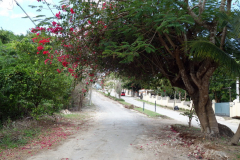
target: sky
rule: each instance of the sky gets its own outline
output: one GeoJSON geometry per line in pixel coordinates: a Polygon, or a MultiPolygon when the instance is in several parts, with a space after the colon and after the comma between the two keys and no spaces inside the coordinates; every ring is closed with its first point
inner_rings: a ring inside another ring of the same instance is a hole
{"type": "MultiPolygon", "coordinates": [[[[30,29],[35,27],[31,20],[27,18],[20,18],[26,16],[26,14],[22,11],[20,7],[16,5],[15,1],[17,1],[19,5],[23,8],[28,15],[32,18],[38,15],[45,15],[48,17],[52,17],[53,15],[49,9],[48,9],[47,5],[37,1],[38,0],[0,0],[0,29],[8,30],[13,32],[18,35],[22,34],[26,34],[30,29]],[[31,5],[38,6],[42,5],[45,8],[40,12],[36,12],[37,8],[31,8],[27,5],[31,5]]],[[[46,0],[47,2],[55,5],[59,5],[59,0],[46,0]]],[[[233,2],[233,7],[239,9],[240,6],[239,3],[233,2]]],[[[53,9],[55,15],[58,11],[55,9],[53,9]]]]}
{"type": "MultiPolygon", "coordinates": [[[[16,5],[15,0],[0,0],[0,29],[8,30],[14,32],[14,34],[19,34],[17,35],[23,34],[25,35],[30,28],[34,28],[35,26],[34,25],[29,18],[20,18],[26,16],[26,14],[22,11],[20,7],[16,5]]],[[[53,15],[49,9],[48,9],[47,5],[37,1],[38,0],[16,0],[20,6],[24,9],[27,14],[32,18],[38,15],[45,15],[48,17],[53,17],[53,15]],[[38,6],[42,5],[44,9],[40,12],[35,11],[39,8],[31,8],[27,5],[31,5],[38,6]]],[[[59,3],[57,3],[61,0],[46,0],[47,2],[52,4],[59,5],[59,3]]],[[[58,10],[51,8],[53,9],[53,13],[56,14],[58,10]]],[[[36,24],[38,23],[37,21],[36,24]]]]}

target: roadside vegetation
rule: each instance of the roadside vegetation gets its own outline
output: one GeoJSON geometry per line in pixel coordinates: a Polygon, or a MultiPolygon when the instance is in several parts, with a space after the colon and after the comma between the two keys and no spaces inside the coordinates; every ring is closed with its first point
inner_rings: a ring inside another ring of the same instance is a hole
{"type": "Polygon", "coordinates": [[[134,106],[134,110],[135,110],[148,116],[152,118],[160,117],[164,119],[172,119],[170,117],[163,115],[160,114],[146,109],[145,108],[143,112],[143,108],[135,107],[134,106]]]}
{"type": "MultiPolygon", "coordinates": [[[[53,113],[67,107],[69,103],[71,93],[74,88],[74,79],[63,73],[58,73],[57,70],[58,66],[51,61],[46,61],[47,54],[37,55],[37,44],[34,44],[32,40],[33,34],[30,33],[25,36],[18,36],[9,31],[4,30],[0,30],[0,101],[0,129],[6,121],[14,121],[26,117],[30,117],[37,119],[44,115],[53,115],[53,113]]],[[[48,44],[47,48],[51,48],[52,46],[48,44]]]]}
{"type": "MultiPolygon", "coordinates": [[[[29,151],[35,147],[25,147],[33,142],[35,143],[30,145],[40,145],[41,149],[51,146],[66,138],[71,133],[67,133],[64,128],[72,127],[71,121],[83,121],[90,117],[86,114],[79,113],[73,114],[61,114],[60,111],[64,109],[79,111],[83,106],[83,102],[87,91],[85,83],[75,77],[70,76],[68,69],[60,70],[56,59],[52,59],[48,54],[37,54],[39,50],[37,48],[38,44],[34,43],[33,33],[27,33],[27,35],[16,36],[10,31],[4,30],[0,30],[0,113],[0,159],[11,159],[15,159],[18,153],[17,149],[24,150],[31,153],[31,151],[29,151]],[[46,142],[46,137],[52,137],[51,144],[46,142]],[[57,127],[61,133],[61,135],[57,134],[57,127]],[[59,137],[55,139],[57,135],[59,137]]],[[[50,50],[53,46],[48,43],[45,48],[50,50]]]]}
{"type": "MultiPolygon", "coordinates": [[[[57,146],[63,141],[67,139],[70,136],[77,133],[82,130],[87,130],[88,126],[87,122],[94,114],[90,111],[84,111],[80,112],[71,112],[67,114],[60,113],[54,114],[54,117],[45,115],[37,120],[19,120],[14,122],[10,121],[6,122],[4,126],[0,129],[0,159],[4,159],[13,160],[17,159],[24,160],[28,157],[36,154],[40,151],[47,150],[51,149],[57,146]]],[[[87,107],[95,108],[95,106],[93,105],[87,107]]]]}

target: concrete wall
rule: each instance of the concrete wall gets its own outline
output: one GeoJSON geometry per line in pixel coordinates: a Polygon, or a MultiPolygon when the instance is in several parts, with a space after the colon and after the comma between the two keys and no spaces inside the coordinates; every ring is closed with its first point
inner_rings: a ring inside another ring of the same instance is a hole
{"type": "Polygon", "coordinates": [[[238,102],[236,102],[232,103],[231,101],[230,106],[230,117],[240,116],[240,103],[238,102]]]}

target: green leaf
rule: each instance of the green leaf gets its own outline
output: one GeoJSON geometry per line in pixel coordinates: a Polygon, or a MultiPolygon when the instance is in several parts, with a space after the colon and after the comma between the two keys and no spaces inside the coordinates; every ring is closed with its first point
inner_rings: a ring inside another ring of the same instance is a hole
{"type": "Polygon", "coordinates": [[[44,15],[39,15],[35,17],[33,18],[43,17],[47,17],[44,15]]]}
{"type": "Polygon", "coordinates": [[[37,6],[31,5],[27,5],[32,8],[37,8],[37,6]]]}
{"type": "Polygon", "coordinates": [[[236,61],[235,59],[234,59],[228,54],[215,45],[211,43],[208,41],[192,41],[194,42],[190,42],[190,56],[192,56],[195,58],[209,58],[223,65],[227,68],[228,68],[231,73],[237,76],[240,74],[240,66],[236,61]]]}

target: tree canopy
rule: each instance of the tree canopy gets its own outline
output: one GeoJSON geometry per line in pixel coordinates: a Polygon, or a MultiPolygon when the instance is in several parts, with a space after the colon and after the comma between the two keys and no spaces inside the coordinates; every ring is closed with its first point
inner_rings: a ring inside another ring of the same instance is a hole
{"type": "Polygon", "coordinates": [[[236,18],[240,11],[232,10],[232,0],[224,0],[218,1],[212,0],[194,1],[191,3],[187,0],[155,0],[133,1],[128,0],[120,1],[101,2],[76,0],[69,0],[62,5],[61,12],[57,13],[54,21],[50,18],[44,20],[39,24],[48,28],[40,27],[31,30],[35,33],[40,32],[49,32],[56,35],[56,41],[47,39],[38,34],[36,40],[40,54],[48,52],[50,55],[59,56],[55,51],[46,51],[42,39],[62,45],[56,49],[61,50],[61,55],[68,55],[66,60],[62,63],[65,68],[69,64],[78,64],[77,67],[69,68],[73,75],[82,77],[82,66],[89,67],[94,71],[99,70],[107,72],[111,71],[118,72],[122,75],[127,76],[134,77],[141,80],[146,81],[151,77],[166,77],[172,86],[181,88],[187,91],[193,101],[195,109],[201,123],[202,130],[207,134],[214,135],[218,135],[219,132],[217,122],[211,105],[211,101],[209,97],[209,81],[215,70],[220,66],[225,66],[232,74],[239,75],[240,68],[236,61],[233,57],[239,58],[239,43],[238,39],[239,29],[239,22],[236,18]]]}

